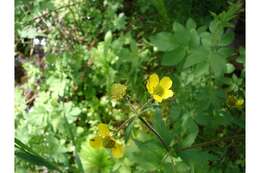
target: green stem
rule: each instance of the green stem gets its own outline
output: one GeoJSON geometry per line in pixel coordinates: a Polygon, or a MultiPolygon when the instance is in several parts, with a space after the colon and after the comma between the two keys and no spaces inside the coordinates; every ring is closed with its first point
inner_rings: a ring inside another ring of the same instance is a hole
{"type": "Polygon", "coordinates": [[[70,137],[75,148],[74,152],[75,156],[75,161],[77,165],[80,172],[80,173],[84,173],[84,169],[83,168],[82,163],[79,156],[77,151],[77,147],[75,139],[73,134],[72,131],[71,127],[65,115],[64,116],[65,124],[66,124],[70,137]]]}
{"type": "Polygon", "coordinates": [[[246,136],[243,134],[239,134],[241,135],[236,135],[223,138],[216,139],[204,142],[197,144],[192,145],[192,146],[182,148],[175,150],[178,152],[180,152],[192,149],[197,148],[203,147],[211,145],[216,144],[222,141],[228,141],[236,138],[240,138],[246,136]]]}
{"type": "Polygon", "coordinates": [[[147,128],[157,136],[161,143],[167,151],[168,153],[169,151],[169,149],[167,144],[166,143],[157,131],[153,128],[151,124],[150,124],[142,117],[138,116],[138,117],[141,121],[141,122],[145,124],[147,128]]]}

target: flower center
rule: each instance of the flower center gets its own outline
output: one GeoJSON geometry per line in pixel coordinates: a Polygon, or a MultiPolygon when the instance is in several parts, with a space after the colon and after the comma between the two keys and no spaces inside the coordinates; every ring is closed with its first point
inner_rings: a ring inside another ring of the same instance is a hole
{"type": "Polygon", "coordinates": [[[154,90],[154,94],[157,95],[162,96],[164,92],[164,89],[159,85],[157,85],[154,90]]]}
{"type": "Polygon", "coordinates": [[[115,145],[115,139],[114,141],[111,137],[107,136],[106,136],[103,141],[103,146],[106,148],[113,148],[115,145]]]}

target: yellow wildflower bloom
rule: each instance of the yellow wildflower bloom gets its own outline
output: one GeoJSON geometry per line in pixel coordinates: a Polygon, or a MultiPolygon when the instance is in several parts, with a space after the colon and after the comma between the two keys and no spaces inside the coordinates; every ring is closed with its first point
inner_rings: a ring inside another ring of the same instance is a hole
{"type": "Polygon", "coordinates": [[[112,153],[113,157],[117,158],[121,158],[123,155],[123,145],[121,144],[116,143],[115,139],[110,135],[110,133],[109,129],[107,125],[103,123],[100,123],[98,126],[98,131],[97,136],[91,139],[90,140],[89,142],[92,147],[96,149],[102,148],[102,147],[110,149],[112,149],[112,153]]]}
{"type": "Polygon", "coordinates": [[[154,73],[155,74],[150,75],[146,85],[146,87],[148,91],[152,96],[156,102],[162,102],[162,100],[167,99],[173,96],[174,94],[174,92],[170,89],[172,85],[172,80],[168,77],[167,76],[163,77],[160,81],[158,75],[154,73]]]}
{"type": "Polygon", "coordinates": [[[123,145],[121,144],[116,143],[115,145],[116,146],[112,148],[112,153],[113,157],[117,158],[121,158],[123,156],[124,152],[123,145]]]}
{"type": "Polygon", "coordinates": [[[116,143],[114,139],[112,137],[108,136],[106,136],[103,140],[103,146],[106,148],[113,148],[114,147],[116,143]]]}
{"type": "Polygon", "coordinates": [[[102,148],[103,147],[103,143],[102,138],[103,137],[97,136],[91,139],[90,140],[90,144],[93,148],[98,149],[102,148]]]}
{"type": "Polygon", "coordinates": [[[110,136],[110,132],[107,125],[103,123],[100,123],[98,126],[98,135],[100,135],[102,137],[110,136]]]}
{"type": "Polygon", "coordinates": [[[116,83],[112,85],[111,91],[111,95],[113,99],[118,100],[122,99],[126,93],[126,90],[128,88],[124,85],[117,83],[116,83]]]}
{"type": "Polygon", "coordinates": [[[244,103],[244,99],[240,98],[241,99],[237,99],[235,105],[238,109],[241,109],[243,107],[244,103]]]}
{"type": "Polygon", "coordinates": [[[239,98],[239,99],[236,97],[232,95],[229,95],[227,99],[227,104],[231,107],[235,107],[239,109],[243,108],[244,103],[244,99],[243,98],[239,98]]]}

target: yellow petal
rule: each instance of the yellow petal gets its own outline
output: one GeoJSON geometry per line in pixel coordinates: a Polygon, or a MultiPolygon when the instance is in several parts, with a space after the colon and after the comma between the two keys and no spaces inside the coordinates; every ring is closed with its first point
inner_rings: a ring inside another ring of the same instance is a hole
{"type": "Polygon", "coordinates": [[[103,141],[102,143],[102,138],[99,136],[97,136],[95,137],[91,139],[90,139],[89,143],[91,144],[89,145],[96,149],[98,149],[102,147],[103,145],[102,146],[103,141]]]}
{"type": "Polygon", "coordinates": [[[160,86],[166,90],[169,90],[167,89],[171,88],[172,84],[172,80],[168,77],[167,76],[163,77],[160,81],[160,86]]]}
{"type": "Polygon", "coordinates": [[[153,73],[154,74],[150,75],[146,85],[147,88],[149,93],[152,94],[154,90],[154,89],[159,83],[159,78],[157,74],[153,73]]]}
{"type": "Polygon", "coordinates": [[[241,108],[242,108],[244,103],[244,99],[241,99],[241,98],[237,100],[235,104],[236,107],[240,109],[241,108]]]}
{"type": "Polygon", "coordinates": [[[163,94],[162,98],[165,99],[172,97],[174,94],[175,93],[171,90],[165,90],[163,94]]]}
{"type": "Polygon", "coordinates": [[[161,103],[163,98],[161,96],[157,95],[152,95],[155,101],[160,103],[160,101],[161,103]]]}
{"type": "Polygon", "coordinates": [[[112,153],[113,157],[117,158],[121,158],[123,156],[124,152],[123,145],[121,144],[116,143],[114,148],[112,148],[112,153]]]}
{"type": "Polygon", "coordinates": [[[100,135],[102,137],[110,136],[110,132],[107,125],[103,123],[100,123],[98,126],[98,135],[100,135]]]}

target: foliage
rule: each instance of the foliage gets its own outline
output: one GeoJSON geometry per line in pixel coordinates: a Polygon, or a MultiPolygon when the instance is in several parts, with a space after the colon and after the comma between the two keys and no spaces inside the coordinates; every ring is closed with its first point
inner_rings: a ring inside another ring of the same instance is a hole
{"type": "Polygon", "coordinates": [[[20,80],[16,82],[15,99],[16,172],[98,172],[142,173],[146,172],[173,173],[218,173],[245,172],[245,147],[244,143],[245,119],[245,49],[242,43],[239,48],[233,46],[237,36],[235,21],[239,19],[243,9],[241,1],[227,3],[221,0],[200,2],[196,1],[182,2],[175,0],[132,1],[112,0],[68,1],[52,0],[16,0],[16,19],[15,23],[16,51],[17,72],[24,71],[20,80]],[[95,130],[104,122],[110,133],[105,135],[95,130]],[[120,152],[120,157],[113,157],[115,150],[120,152]]]}

